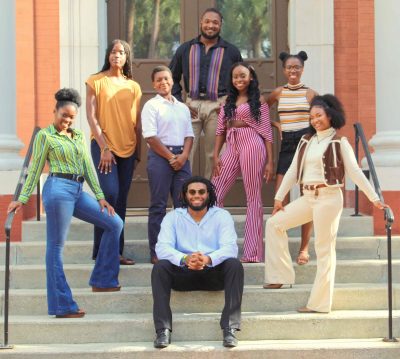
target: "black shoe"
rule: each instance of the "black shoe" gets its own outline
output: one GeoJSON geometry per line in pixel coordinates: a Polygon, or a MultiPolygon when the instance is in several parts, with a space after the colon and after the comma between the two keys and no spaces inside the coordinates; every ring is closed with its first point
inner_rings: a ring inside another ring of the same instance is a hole
{"type": "Polygon", "coordinates": [[[237,346],[238,345],[238,341],[235,335],[236,329],[234,328],[224,328],[223,331],[223,346],[228,348],[232,348],[237,346]]]}
{"type": "Polygon", "coordinates": [[[167,329],[163,328],[165,329],[160,329],[156,331],[156,338],[154,342],[154,347],[157,348],[166,348],[171,342],[171,333],[169,329],[167,329]]]}

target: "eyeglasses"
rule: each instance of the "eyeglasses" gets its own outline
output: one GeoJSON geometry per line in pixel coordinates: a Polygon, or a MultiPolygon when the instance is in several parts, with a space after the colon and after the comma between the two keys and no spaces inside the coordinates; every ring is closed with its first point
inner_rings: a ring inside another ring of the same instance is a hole
{"type": "Polygon", "coordinates": [[[204,195],[207,191],[206,189],[194,190],[196,189],[190,189],[189,188],[188,193],[193,196],[194,195],[197,193],[200,195],[204,195]]]}
{"type": "Polygon", "coordinates": [[[283,67],[286,68],[284,69],[289,71],[291,70],[300,71],[303,67],[299,65],[295,65],[291,66],[287,66],[283,67]]]}

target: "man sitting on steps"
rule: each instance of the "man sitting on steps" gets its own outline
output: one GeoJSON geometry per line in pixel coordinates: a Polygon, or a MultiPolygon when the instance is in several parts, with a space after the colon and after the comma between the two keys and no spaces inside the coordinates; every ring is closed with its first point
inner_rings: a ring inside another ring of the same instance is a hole
{"type": "Polygon", "coordinates": [[[240,330],[241,312],[241,306],[244,278],[243,266],[237,258],[238,251],[237,238],[232,217],[227,211],[215,206],[216,197],[213,186],[210,181],[202,177],[194,176],[185,182],[182,189],[183,208],[177,208],[166,215],[162,223],[156,246],[156,251],[159,262],[154,265],[151,278],[153,298],[153,317],[157,335],[154,344],[154,348],[165,348],[171,343],[172,315],[170,304],[171,289],[179,291],[210,290],[225,290],[225,304],[220,321],[220,325],[223,332],[223,346],[228,347],[237,347],[236,331],[240,330]]]}

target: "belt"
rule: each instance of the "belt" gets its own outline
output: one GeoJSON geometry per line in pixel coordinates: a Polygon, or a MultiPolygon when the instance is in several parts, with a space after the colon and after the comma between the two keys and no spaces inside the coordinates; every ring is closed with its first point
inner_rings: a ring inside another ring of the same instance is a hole
{"type": "Polygon", "coordinates": [[[318,184],[316,185],[303,185],[302,189],[303,188],[305,190],[309,190],[313,191],[317,189],[327,187],[327,185],[323,184],[318,184]]]}
{"type": "MultiPolygon", "coordinates": [[[[210,100],[208,94],[206,93],[199,93],[197,96],[197,98],[191,98],[194,100],[210,100]]],[[[222,93],[220,93],[222,94],[218,93],[217,96],[218,98],[222,97],[227,95],[222,93]]]]}
{"type": "Polygon", "coordinates": [[[306,190],[315,191],[314,194],[315,198],[317,198],[319,194],[319,193],[318,189],[327,187],[327,185],[323,184],[318,184],[316,185],[301,185],[300,191],[301,191],[302,194],[303,190],[306,190]]]}
{"type": "Polygon", "coordinates": [[[166,145],[167,149],[173,153],[174,155],[181,154],[183,151],[183,146],[172,146],[166,145]]]}
{"type": "Polygon", "coordinates": [[[55,177],[62,178],[75,181],[81,183],[83,183],[85,179],[84,180],[84,176],[76,174],[60,173],[52,173],[48,174],[52,177],[55,177]]]}

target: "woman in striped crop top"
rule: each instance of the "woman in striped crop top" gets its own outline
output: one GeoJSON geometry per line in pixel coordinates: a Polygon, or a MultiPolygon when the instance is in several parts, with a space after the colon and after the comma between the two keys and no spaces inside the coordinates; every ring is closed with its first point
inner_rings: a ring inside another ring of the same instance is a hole
{"type": "Polygon", "coordinates": [[[39,131],[35,139],[33,147],[33,156],[27,179],[17,201],[11,202],[8,208],[8,213],[19,210],[28,200],[38,182],[46,161],[49,163],[50,173],[43,187],[43,202],[46,213],[46,271],[48,314],[54,315],[58,318],[77,318],[84,317],[85,313],[74,300],[63,270],[63,249],[71,221],[72,216],[99,226],[103,229],[102,244],[89,282],[94,292],[105,292],[116,291],[120,289],[118,278],[119,270],[119,237],[124,223],[105,199],[92,167],[85,141],[84,133],[71,127],[77,114],[81,101],[79,93],[73,89],[61,89],[54,95],[57,100],[54,111],[54,120],[53,124],[39,131]],[[94,198],[82,190],[84,180],[87,181],[96,198],[94,198]]]}
{"type": "MultiPolygon", "coordinates": [[[[279,56],[282,62],[284,75],[287,77],[288,83],[275,89],[267,98],[267,102],[270,107],[277,103],[279,118],[280,122],[273,122],[272,125],[278,128],[281,135],[281,147],[279,155],[276,178],[275,193],[279,189],[281,182],[293,159],[298,144],[302,136],[309,131],[309,118],[310,104],[312,100],[316,95],[315,91],[305,86],[301,81],[301,77],[303,72],[304,64],[308,57],[305,51],[301,51],[297,54],[293,55],[283,52],[279,56]]],[[[298,256],[296,261],[300,265],[306,264],[309,260],[308,247],[312,229],[312,223],[307,223],[302,226],[301,244],[298,256]]],[[[288,196],[286,196],[284,203],[288,204],[288,196]]]]}
{"type": "Polygon", "coordinates": [[[263,220],[263,213],[261,193],[263,175],[267,182],[271,179],[273,174],[272,151],[272,144],[273,140],[268,105],[260,102],[257,76],[253,67],[246,63],[241,62],[233,65],[230,74],[230,84],[226,104],[222,106],[218,118],[214,151],[214,168],[212,181],[215,186],[218,206],[222,207],[226,195],[234,184],[237,177],[241,172],[246,195],[247,207],[242,262],[254,263],[263,261],[263,240],[262,236],[263,220]],[[226,141],[226,150],[220,155],[221,148],[226,141]]]}

